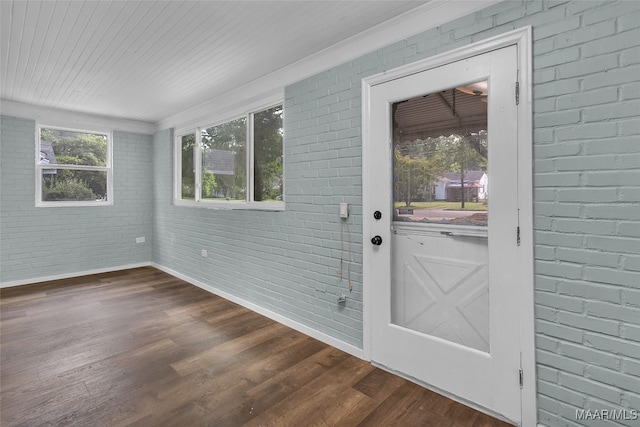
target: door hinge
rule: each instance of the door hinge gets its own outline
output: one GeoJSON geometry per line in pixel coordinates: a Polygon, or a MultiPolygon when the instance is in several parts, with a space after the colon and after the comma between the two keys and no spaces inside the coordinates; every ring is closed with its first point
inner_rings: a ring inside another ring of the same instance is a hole
{"type": "Polygon", "coordinates": [[[520,367],[519,372],[519,385],[522,390],[523,387],[523,371],[520,367]]]}
{"type": "Polygon", "coordinates": [[[520,97],[520,92],[519,81],[516,81],[515,86],[515,99],[516,105],[519,105],[520,97]]]}
{"type": "Polygon", "coordinates": [[[521,227],[517,226],[516,236],[516,240],[517,246],[520,246],[521,242],[520,232],[520,228],[521,227]]]}

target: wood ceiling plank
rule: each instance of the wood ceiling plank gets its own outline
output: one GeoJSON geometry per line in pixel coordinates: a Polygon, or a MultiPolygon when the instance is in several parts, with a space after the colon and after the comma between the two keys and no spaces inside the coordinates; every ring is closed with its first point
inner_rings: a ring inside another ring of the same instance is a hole
{"type": "Polygon", "coordinates": [[[373,2],[245,2],[141,1],[83,2],[60,0],[53,2],[2,1],[2,99],[75,111],[152,121],[156,121],[185,110],[273,72],[301,59],[351,37],[355,34],[423,3],[399,1],[373,2]]]}
{"type": "Polygon", "coordinates": [[[80,16],[83,4],[79,2],[67,2],[65,12],[55,26],[58,30],[51,52],[48,63],[49,67],[45,77],[44,86],[42,90],[41,96],[45,101],[43,105],[53,107],[57,106],[61,102],[61,98],[58,93],[58,80],[63,74],[63,70],[69,59],[75,42],[72,38],[72,34],[80,16]]]}
{"type": "Polygon", "coordinates": [[[20,75],[19,65],[23,49],[22,41],[23,39],[23,29],[25,24],[27,4],[23,3],[13,4],[12,2],[9,14],[10,23],[9,26],[9,40],[10,44],[7,50],[7,67],[4,79],[4,88],[10,96],[15,96],[14,93],[20,92],[16,82],[16,77],[20,75]]]}
{"type": "Polygon", "coordinates": [[[52,40],[48,46],[47,34],[54,16],[54,11],[57,5],[53,2],[40,2],[37,18],[35,22],[35,28],[39,29],[43,27],[44,31],[40,30],[34,32],[31,49],[29,53],[29,57],[23,75],[23,79],[20,85],[22,89],[21,99],[25,99],[25,102],[32,103],[37,100],[36,93],[36,88],[38,83],[42,77],[46,63],[42,57],[50,55],[47,49],[53,42],[52,40]]]}

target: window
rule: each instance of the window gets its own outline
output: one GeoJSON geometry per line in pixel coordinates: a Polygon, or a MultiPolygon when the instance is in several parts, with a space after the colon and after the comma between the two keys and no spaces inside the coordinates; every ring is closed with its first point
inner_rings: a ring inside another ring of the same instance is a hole
{"type": "Polygon", "coordinates": [[[99,205],[108,205],[112,203],[111,135],[107,133],[66,129],[40,126],[38,130],[36,149],[36,206],[99,205]]]}
{"type": "Polygon", "coordinates": [[[267,109],[249,113],[241,117],[208,127],[200,127],[194,132],[178,136],[176,144],[176,204],[198,204],[211,207],[273,209],[278,210],[283,209],[283,109],[281,104],[267,109]]]}

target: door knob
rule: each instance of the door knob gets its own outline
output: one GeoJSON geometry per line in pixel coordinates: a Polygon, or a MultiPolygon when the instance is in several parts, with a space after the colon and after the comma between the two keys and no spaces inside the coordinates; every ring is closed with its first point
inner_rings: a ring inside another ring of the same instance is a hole
{"type": "Polygon", "coordinates": [[[374,245],[378,246],[381,245],[382,241],[382,239],[378,234],[371,239],[371,243],[374,245]]]}

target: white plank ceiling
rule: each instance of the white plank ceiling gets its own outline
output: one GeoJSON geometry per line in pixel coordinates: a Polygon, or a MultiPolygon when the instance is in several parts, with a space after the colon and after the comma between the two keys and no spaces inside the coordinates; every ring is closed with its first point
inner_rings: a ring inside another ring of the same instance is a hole
{"type": "Polygon", "coordinates": [[[1,99],[39,106],[138,120],[153,123],[212,99],[293,63],[428,2],[421,1],[4,1],[0,1],[1,70],[1,99]]]}

